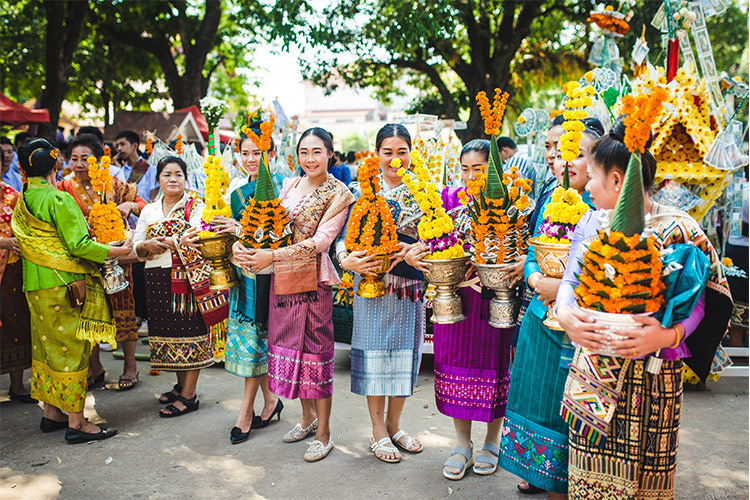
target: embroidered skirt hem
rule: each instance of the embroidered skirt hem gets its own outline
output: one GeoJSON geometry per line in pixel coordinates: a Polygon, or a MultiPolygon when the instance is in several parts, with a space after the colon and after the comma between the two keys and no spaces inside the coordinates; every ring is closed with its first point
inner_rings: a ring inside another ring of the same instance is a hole
{"type": "Polygon", "coordinates": [[[80,308],[71,308],[66,298],[66,287],[62,286],[49,289],[43,289],[26,292],[26,297],[30,312],[31,324],[32,360],[31,396],[43,402],[50,404],[66,412],[78,412],[83,411],[86,396],[88,367],[91,346],[88,341],[78,339],[75,334],[81,312],[80,308]]]}
{"type": "Polygon", "coordinates": [[[500,466],[505,470],[527,481],[531,484],[547,491],[564,494],[568,492],[568,436],[543,427],[507,409],[501,433],[500,458],[500,466]]]}

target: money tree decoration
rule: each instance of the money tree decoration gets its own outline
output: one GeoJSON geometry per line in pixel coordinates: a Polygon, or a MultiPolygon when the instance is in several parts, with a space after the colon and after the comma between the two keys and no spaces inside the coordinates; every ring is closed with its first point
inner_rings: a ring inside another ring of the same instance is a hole
{"type": "Polygon", "coordinates": [[[260,137],[246,125],[242,130],[255,144],[262,152],[256,188],[253,198],[248,203],[243,213],[241,224],[243,232],[242,242],[246,247],[277,249],[288,245],[292,234],[287,212],[279,199],[272,182],[267,156],[267,152],[270,148],[274,125],[273,117],[271,120],[262,122],[260,126],[261,132],[260,137]]]}
{"type": "Polygon", "coordinates": [[[106,199],[107,193],[112,190],[112,178],[110,172],[110,165],[111,159],[109,155],[103,155],[99,164],[93,156],[88,157],[88,167],[92,188],[97,196],[97,200],[93,205],[89,215],[88,221],[95,239],[99,242],[105,244],[126,239],[124,221],[115,203],[106,199]]]}
{"type": "Polygon", "coordinates": [[[519,178],[517,167],[512,167],[509,173],[504,173],[497,142],[508,98],[508,93],[496,88],[493,103],[490,104],[485,92],[478,93],[476,97],[485,126],[485,131],[490,137],[490,153],[486,177],[482,176],[468,187],[467,194],[458,195],[462,204],[467,205],[472,219],[472,243],[475,261],[480,264],[499,264],[513,262],[519,253],[525,250],[525,243],[528,230],[529,201],[528,194],[531,189],[532,180],[519,178]]]}
{"type": "Polygon", "coordinates": [[[430,248],[430,254],[425,259],[447,259],[463,257],[464,253],[463,243],[459,238],[455,229],[453,221],[442,206],[442,198],[435,183],[431,181],[431,176],[419,151],[415,149],[410,154],[413,173],[407,172],[400,164],[400,160],[394,159],[391,165],[398,168],[398,172],[402,179],[424,214],[418,225],[419,239],[430,248]]]}

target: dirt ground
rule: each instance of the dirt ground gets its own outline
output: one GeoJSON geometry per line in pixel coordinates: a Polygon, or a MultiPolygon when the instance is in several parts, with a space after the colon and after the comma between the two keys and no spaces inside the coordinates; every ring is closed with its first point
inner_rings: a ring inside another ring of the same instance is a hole
{"type": "MultiPolygon", "coordinates": [[[[203,371],[199,381],[200,411],[175,419],[159,419],[156,396],[176,383],[173,374],[148,375],[148,362],[138,362],[142,381],[130,392],[101,389],[88,393],[86,414],[92,421],[116,427],[120,434],[106,441],[72,446],[64,443],[64,431],[43,435],[39,430],[41,407],[11,402],[0,395],[0,497],[5,500],[26,499],[222,499],[287,499],[438,498],[503,499],[530,498],[516,491],[517,478],[501,470],[486,478],[469,472],[463,480],[453,482],[441,477],[442,465],[454,443],[452,421],[435,410],[431,355],[425,355],[416,393],[406,403],[402,426],[425,443],[424,453],[405,456],[400,464],[384,464],[369,452],[370,426],[365,399],[349,392],[349,351],[337,351],[331,432],[337,448],[323,461],[309,465],[301,458],[312,438],[293,444],[282,443],[281,436],[301,418],[299,402],[286,401],[281,421],[252,433],[249,442],[230,446],[229,434],[242,398],[243,380],[225,372],[221,364],[203,371]]],[[[726,378],[710,384],[707,392],[685,392],[676,484],[676,499],[736,500],[748,497],[748,378],[726,378]]],[[[101,353],[109,381],[117,380],[122,364],[109,353],[101,353]]],[[[474,443],[479,448],[484,434],[484,424],[475,424],[474,443]]],[[[0,379],[0,394],[5,394],[9,383],[7,375],[0,379]]],[[[139,344],[139,352],[147,353],[147,346],[139,344]]],[[[260,394],[255,406],[260,409],[260,394]]]]}

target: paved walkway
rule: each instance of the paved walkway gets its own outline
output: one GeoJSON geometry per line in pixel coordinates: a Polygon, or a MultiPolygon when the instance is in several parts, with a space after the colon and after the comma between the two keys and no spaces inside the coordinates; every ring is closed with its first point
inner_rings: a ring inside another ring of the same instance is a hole
{"type": "MultiPolygon", "coordinates": [[[[64,432],[43,435],[38,428],[42,410],[36,406],[0,401],[0,499],[31,499],[231,499],[235,498],[302,499],[436,498],[499,499],[525,498],[516,492],[517,479],[503,470],[484,478],[469,472],[461,482],[443,479],[440,468],[454,444],[451,420],[435,411],[431,355],[425,357],[417,391],[406,404],[402,426],[425,443],[424,453],[406,456],[399,465],[380,463],[369,451],[370,428],[365,399],[349,392],[349,352],[337,351],[332,429],[336,449],[324,461],[310,465],[301,459],[308,441],[294,444],[283,443],[280,438],[302,415],[298,402],[286,401],[281,421],[252,434],[249,441],[232,447],[228,440],[241,400],[243,382],[218,366],[203,371],[199,383],[200,411],[174,419],[159,419],[156,397],[175,383],[173,374],[148,375],[148,362],[139,362],[141,381],[137,388],[125,393],[101,389],[88,393],[86,414],[93,422],[104,422],[119,429],[119,435],[107,441],[73,446],[64,443],[64,432]]],[[[686,392],[679,450],[676,499],[716,500],[748,498],[748,378],[726,379],[710,384],[707,392],[686,392]]],[[[118,379],[122,363],[102,352],[109,381],[118,379]]],[[[475,425],[474,443],[481,446],[484,425],[475,425]]],[[[0,379],[0,394],[7,393],[8,377],[0,379]]],[[[146,352],[146,346],[139,344],[139,352],[146,352]]]]}

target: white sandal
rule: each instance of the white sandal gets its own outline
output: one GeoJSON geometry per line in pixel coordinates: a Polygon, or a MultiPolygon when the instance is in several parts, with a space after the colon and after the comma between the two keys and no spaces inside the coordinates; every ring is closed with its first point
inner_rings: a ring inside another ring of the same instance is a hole
{"type": "Polygon", "coordinates": [[[414,439],[403,430],[399,430],[397,433],[390,437],[395,445],[410,453],[419,453],[423,451],[423,446],[420,442],[418,449],[412,449],[412,447],[418,442],[414,439]],[[405,445],[399,442],[399,441],[403,436],[407,438],[405,445]]]}
{"type": "Polygon", "coordinates": [[[327,456],[333,448],[334,444],[330,437],[327,445],[323,445],[322,441],[314,440],[307,450],[304,455],[304,460],[308,462],[315,462],[321,460],[327,456]]]}
{"type": "Polygon", "coordinates": [[[384,437],[376,442],[373,436],[370,441],[370,445],[371,449],[377,458],[382,461],[388,463],[398,463],[401,461],[401,457],[397,449],[393,445],[393,443],[389,437],[384,437]],[[398,454],[397,458],[386,458],[377,454],[378,451],[383,451],[385,452],[398,454]]]}
{"type": "Polygon", "coordinates": [[[294,428],[287,432],[282,438],[284,442],[290,443],[299,441],[305,438],[312,432],[316,431],[318,426],[318,419],[316,418],[307,428],[303,428],[300,423],[297,423],[294,428]]]}

